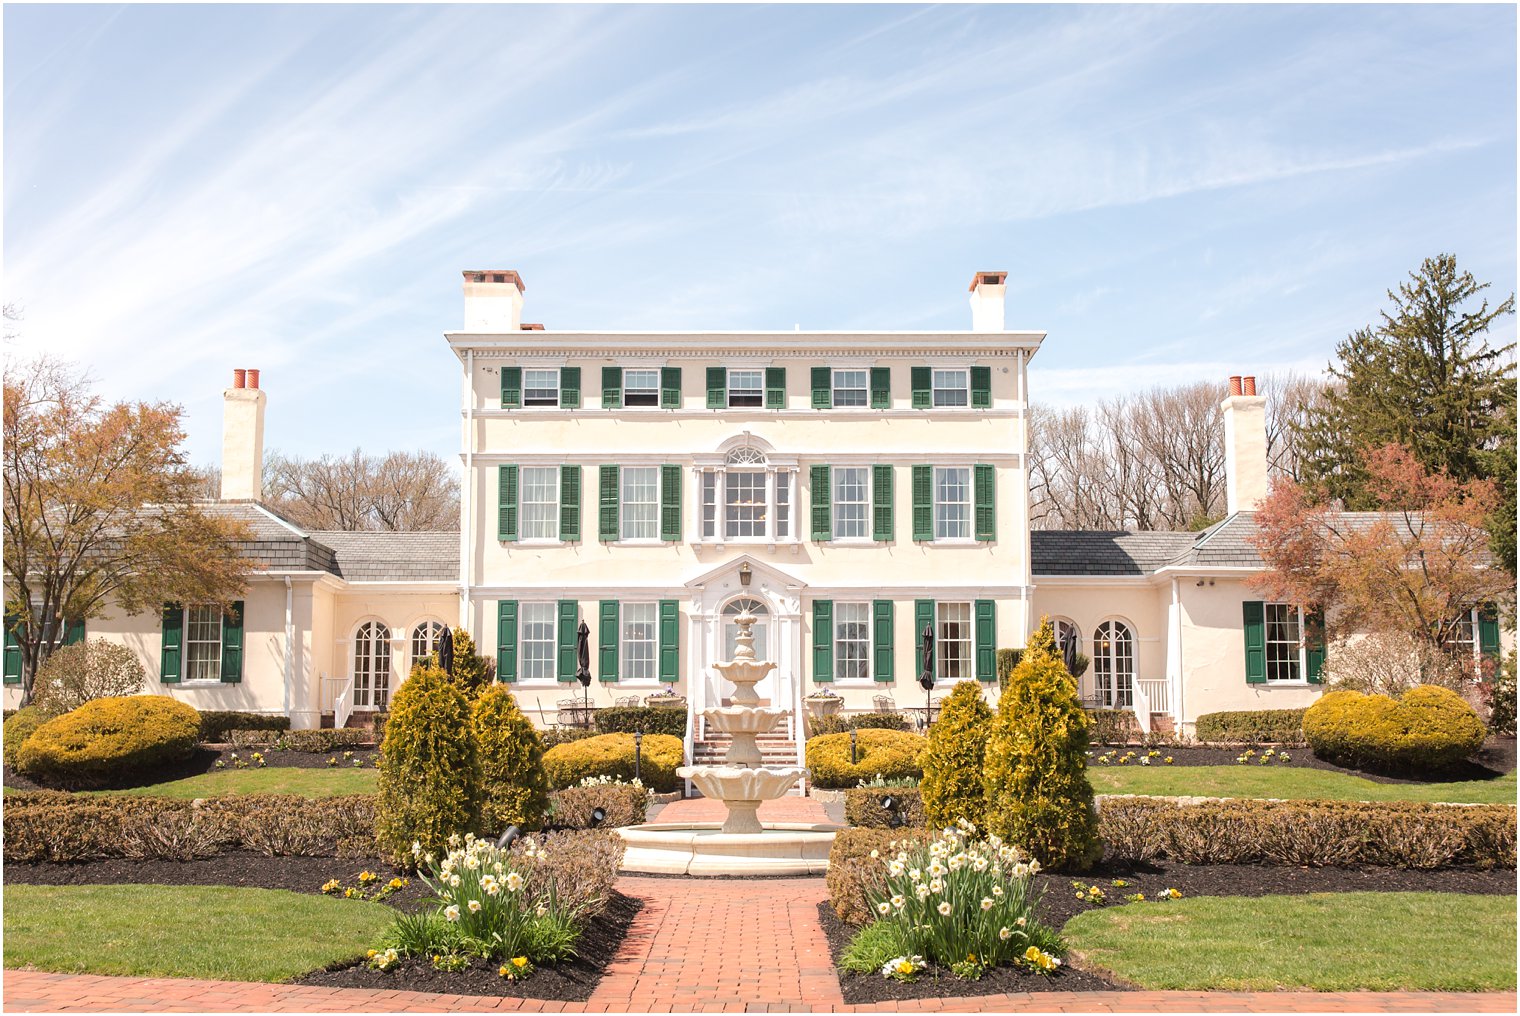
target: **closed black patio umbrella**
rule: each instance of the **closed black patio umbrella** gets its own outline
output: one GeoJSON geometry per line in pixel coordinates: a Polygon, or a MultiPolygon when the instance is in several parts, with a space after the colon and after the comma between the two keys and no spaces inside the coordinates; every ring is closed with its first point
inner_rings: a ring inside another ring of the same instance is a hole
{"type": "Polygon", "coordinates": [[[454,642],[451,630],[446,626],[438,639],[436,648],[440,667],[448,674],[452,676],[454,672],[455,663],[454,642]]]}
{"type": "Polygon", "coordinates": [[[590,721],[589,688],[591,681],[589,646],[590,628],[583,619],[577,628],[577,665],[576,678],[583,686],[585,693],[586,716],[585,720],[588,725],[590,721]]]}
{"type": "Polygon", "coordinates": [[[1070,675],[1076,677],[1077,659],[1080,652],[1079,639],[1075,631],[1069,630],[1062,642],[1062,652],[1064,665],[1070,675]]]}
{"type": "Polygon", "coordinates": [[[932,690],[935,684],[935,635],[932,622],[924,628],[921,638],[921,657],[922,665],[919,682],[926,694],[926,701],[924,722],[926,730],[932,719],[932,690]]]}

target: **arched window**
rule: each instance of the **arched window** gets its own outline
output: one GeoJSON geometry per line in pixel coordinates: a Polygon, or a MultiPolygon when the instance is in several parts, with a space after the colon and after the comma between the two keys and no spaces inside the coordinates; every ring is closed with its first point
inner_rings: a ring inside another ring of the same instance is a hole
{"type": "Polygon", "coordinates": [[[1134,638],[1128,626],[1121,622],[1111,620],[1100,625],[1094,634],[1091,658],[1095,677],[1095,689],[1100,705],[1112,708],[1129,708],[1133,701],[1134,665],[1134,638]]]}
{"type": "Polygon", "coordinates": [[[705,469],[701,474],[702,539],[715,541],[734,540],[746,541],[789,540],[793,538],[792,501],[793,469],[772,466],[762,449],[746,445],[730,450],[721,467],[705,469]]]}
{"type": "Polygon", "coordinates": [[[733,619],[747,612],[758,619],[750,629],[754,637],[753,645],[757,660],[768,660],[767,638],[768,620],[768,609],[763,602],[753,597],[741,596],[727,604],[723,609],[725,644],[725,659],[731,660],[737,646],[736,639],[738,627],[733,619]]]}
{"type": "Polygon", "coordinates": [[[1063,651],[1068,639],[1075,638],[1077,645],[1077,649],[1081,652],[1081,633],[1079,627],[1070,619],[1062,617],[1052,618],[1052,622],[1057,649],[1063,651]]]}
{"type": "Polygon", "coordinates": [[[389,631],[380,621],[369,621],[359,627],[354,640],[354,706],[358,709],[385,710],[388,705],[389,683],[391,664],[391,647],[389,631]]]}
{"type": "Polygon", "coordinates": [[[411,664],[414,668],[418,662],[427,658],[437,647],[438,641],[446,627],[441,622],[430,620],[421,622],[413,630],[411,636],[411,664]]]}

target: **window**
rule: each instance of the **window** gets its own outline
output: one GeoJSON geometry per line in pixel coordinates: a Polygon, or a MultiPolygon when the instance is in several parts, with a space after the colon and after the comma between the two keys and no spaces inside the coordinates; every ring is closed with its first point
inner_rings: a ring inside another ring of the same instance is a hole
{"type": "Polygon", "coordinates": [[[791,471],[778,471],[775,475],[776,521],[776,531],[775,535],[779,538],[788,538],[790,534],[791,500],[791,471]]]}
{"type": "Polygon", "coordinates": [[[870,634],[870,602],[855,603],[835,603],[835,643],[834,648],[835,678],[839,680],[869,679],[871,651],[870,634]]]}
{"type": "Polygon", "coordinates": [[[704,469],[699,476],[701,539],[714,541],[791,539],[793,535],[794,470],[771,468],[764,452],[752,447],[740,447],[729,453],[723,466],[704,469]]]}
{"type": "Polygon", "coordinates": [[[625,540],[659,539],[660,485],[658,467],[626,467],[621,470],[621,538],[625,540]]]}
{"type": "Polygon", "coordinates": [[[864,370],[844,369],[835,369],[833,373],[833,404],[834,408],[847,407],[866,407],[869,402],[868,372],[864,370]]]}
{"type": "Polygon", "coordinates": [[[725,660],[732,660],[737,646],[738,627],[733,619],[747,612],[758,619],[750,629],[753,636],[753,647],[757,660],[769,660],[767,644],[768,610],[764,602],[752,597],[740,597],[726,605],[723,610],[725,641],[725,660]]]}
{"type": "Polygon", "coordinates": [[[529,407],[558,407],[560,402],[560,373],[558,369],[528,369],[523,371],[523,405],[529,407]]]}
{"type": "Polygon", "coordinates": [[[625,369],[623,373],[623,405],[630,407],[658,407],[660,398],[660,372],[656,369],[625,369]]]}
{"type": "Polygon", "coordinates": [[[1092,659],[1098,703],[1103,708],[1130,708],[1133,700],[1134,662],[1133,636],[1127,625],[1117,621],[1108,621],[1099,626],[1094,636],[1092,659]]]}
{"type": "Polygon", "coordinates": [[[359,627],[354,640],[354,707],[360,709],[383,710],[387,708],[391,662],[391,648],[389,630],[380,621],[369,621],[359,627]]]}
{"type": "Polygon", "coordinates": [[[521,471],[520,485],[521,537],[526,540],[536,539],[557,540],[559,536],[559,471],[557,467],[524,467],[521,471]]]}
{"type": "Polygon", "coordinates": [[[525,603],[520,606],[519,666],[522,680],[556,680],[556,603],[543,603],[525,603]]]}
{"type": "Polygon", "coordinates": [[[967,539],[971,537],[971,469],[967,467],[935,467],[934,472],[934,539],[967,539]]]}
{"type": "Polygon", "coordinates": [[[194,607],[186,610],[185,639],[185,679],[189,681],[220,681],[222,636],[222,612],[215,607],[194,607]]]}
{"type": "Polygon", "coordinates": [[[424,621],[415,627],[411,636],[411,662],[414,667],[417,662],[425,659],[436,650],[439,639],[446,627],[439,621],[424,621]]]}
{"type": "Polygon", "coordinates": [[[1057,648],[1064,652],[1064,648],[1068,640],[1074,639],[1079,652],[1081,648],[1081,635],[1080,630],[1074,622],[1065,618],[1057,618],[1052,621],[1057,648]]]}
{"type": "Polygon", "coordinates": [[[1301,608],[1291,604],[1281,603],[1265,603],[1264,608],[1266,664],[1266,677],[1268,682],[1296,682],[1302,678],[1301,661],[1303,621],[1301,608]]]}
{"type": "Polygon", "coordinates": [[[940,680],[969,679],[973,677],[973,629],[971,604],[966,602],[936,604],[937,621],[936,630],[937,675],[940,680]]]}
{"type": "Polygon", "coordinates": [[[964,369],[954,370],[934,369],[932,373],[932,403],[934,407],[963,407],[969,405],[969,392],[968,371],[964,369]]]}
{"type": "Polygon", "coordinates": [[[717,538],[717,503],[718,473],[711,471],[703,471],[702,476],[701,490],[702,494],[702,534],[704,538],[717,538]]]}
{"type": "Polygon", "coordinates": [[[730,469],[725,476],[726,499],[725,510],[725,533],[728,538],[765,536],[766,491],[764,471],[740,470],[730,469]]]}
{"type": "Polygon", "coordinates": [[[732,408],[739,407],[762,407],[764,400],[764,372],[760,370],[729,370],[727,375],[728,389],[728,406],[732,408]]]}
{"type": "Polygon", "coordinates": [[[869,467],[838,467],[833,470],[833,535],[835,539],[867,538],[870,534],[868,529],[869,467]]]}
{"type": "Polygon", "coordinates": [[[624,603],[621,608],[621,678],[634,681],[654,681],[657,677],[657,655],[658,605],[654,603],[624,603]]]}

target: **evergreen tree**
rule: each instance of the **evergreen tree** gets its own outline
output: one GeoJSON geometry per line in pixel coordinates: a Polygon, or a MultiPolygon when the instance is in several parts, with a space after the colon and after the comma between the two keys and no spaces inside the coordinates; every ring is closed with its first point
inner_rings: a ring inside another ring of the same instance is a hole
{"type": "Polygon", "coordinates": [[[938,719],[928,730],[928,744],[921,761],[923,772],[921,791],[926,816],[930,826],[945,827],[964,819],[981,828],[985,823],[985,791],[983,785],[984,762],[993,716],[976,682],[960,682],[943,705],[938,719]]]}
{"type": "Polygon", "coordinates": [[[549,784],[543,761],[543,745],[531,721],[521,710],[505,685],[494,682],[472,700],[471,721],[477,746],[482,779],[482,821],[486,832],[497,833],[514,824],[526,831],[538,831],[549,810],[549,784]]]}
{"type": "Polygon", "coordinates": [[[1370,510],[1376,500],[1369,486],[1364,453],[1391,443],[1407,447],[1428,471],[1443,471],[1458,483],[1490,478],[1500,485],[1503,501],[1490,517],[1491,550],[1512,574],[1515,568],[1516,464],[1516,385],[1511,344],[1492,348],[1485,337],[1494,320],[1514,312],[1514,294],[1492,308],[1485,297],[1475,309],[1463,309],[1489,286],[1458,270],[1455,255],[1442,254],[1424,261],[1420,270],[1388,295],[1392,305],[1377,326],[1360,329],[1339,344],[1329,372],[1336,383],[1300,429],[1307,481],[1351,510],[1370,510]]]}

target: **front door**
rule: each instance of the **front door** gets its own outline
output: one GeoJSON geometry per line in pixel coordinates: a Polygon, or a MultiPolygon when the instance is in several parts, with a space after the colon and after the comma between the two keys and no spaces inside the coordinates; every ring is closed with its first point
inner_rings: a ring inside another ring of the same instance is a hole
{"type": "MultiPolygon", "coordinates": [[[[770,643],[770,613],[764,602],[754,597],[742,596],[726,604],[722,612],[723,638],[720,662],[733,659],[737,644],[738,626],[733,619],[747,611],[758,619],[751,629],[754,639],[753,646],[757,660],[771,660],[775,659],[770,643]]],[[[726,704],[730,701],[734,687],[714,671],[709,676],[715,687],[710,685],[710,701],[720,701],[726,704]]],[[[776,696],[777,674],[774,670],[755,686],[757,694],[767,704],[773,703],[776,696]]]]}

